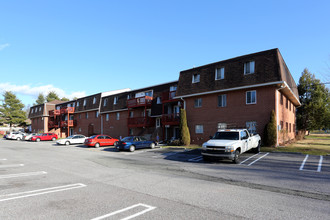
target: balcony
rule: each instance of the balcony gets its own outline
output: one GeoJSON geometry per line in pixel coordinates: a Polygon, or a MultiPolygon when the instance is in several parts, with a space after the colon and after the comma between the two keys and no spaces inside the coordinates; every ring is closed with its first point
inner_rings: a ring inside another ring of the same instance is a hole
{"type": "Polygon", "coordinates": [[[128,119],[127,123],[128,127],[132,128],[133,127],[151,127],[155,125],[155,119],[150,117],[136,117],[134,118],[128,118],[128,119]]]}
{"type": "Polygon", "coordinates": [[[163,103],[168,102],[176,101],[179,99],[174,99],[174,98],[176,95],[176,89],[175,91],[165,92],[162,93],[162,101],[163,103]]]}
{"type": "Polygon", "coordinates": [[[69,114],[74,113],[75,108],[73,107],[64,107],[66,108],[61,108],[60,113],[63,114],[69,114]]]}
{"type": "Polygon", "coordinates": [[[49,121],[48,124],[48,128],[57,128],[58,126],[58,122],[53,121],[49,121]]]}
{"type": "Polygon", "coordinates": [[[68,120],[64,121],[61,121],[60,123],[60,127],[71,127],[76,126],[77,122],[76,120],[68,120]]]}
{"type": "Polygon", "coordinates": [[[179,125],[180,123],[180,117],[179,113],[175,113],[177,114],[166,114],[162,115],[162,124],[165,125],[179,125]]]}
{"type": "Polygon", "coordinates": [[[148,96],[144,96],[144,97],[135,98],[127,100],[127,107],[130,108],[144,106],[150,106],[152,103],[153,97],[148,96]]]}

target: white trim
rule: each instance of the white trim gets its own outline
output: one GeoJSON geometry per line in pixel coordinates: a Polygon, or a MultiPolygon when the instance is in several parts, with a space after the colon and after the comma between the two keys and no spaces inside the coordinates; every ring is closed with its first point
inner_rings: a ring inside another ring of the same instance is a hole
{"type": "Polygon", "coordinates": [[[286,82],[285,80],[284,83],[287,88],[288,88],[293,95],[300,105],[301,105],[300,100],[299,102],[299,98],[296,97],[296,96],[286,82]]]}
{"type": "Polygon", "coordinates": [[[74,112],[75,113],[79,113],[88,112],[92,111],[99,110],[99,108],[93,108],[95,109],[85,110],[74,112]]]}
{"type": "Polygon", "coordinates": [[[110,113],[123,111],[127,111],[128,109],[127,107],[126,109],[115,110],[109,111],[105,111],[99,113],[101,114],[110,113]]]}
{"type": "Polygon", "coordinates": [[[151,87],[155,87],[168,84],[172,83],[176,83],[174,82],[178,83],[178,80],[174,80],[176,81],[172,81],[160,84],[154,85],[153,85],[146,87],[138,89],[131,90],[130,92],[133,92],[141,90],[142,91],[146,89],[150,89],[149,90],[153,88],[151,87]]]}
{"type": "Polygon", "coordinates": [[[272,82],[268,83],[258,84],[246,86],[236,87],[227,89],[217,90],[207,92],[197,93],[187,95],[179,96],[174,97],[174,99],[186,98],[189,97],[205,95],[211,94],[224,92],[231,91],[246,89],[258,87],[262,87],[264,86],[280,84],[284,83],[284,81],[278,81],[276,82],[272,82]]]}

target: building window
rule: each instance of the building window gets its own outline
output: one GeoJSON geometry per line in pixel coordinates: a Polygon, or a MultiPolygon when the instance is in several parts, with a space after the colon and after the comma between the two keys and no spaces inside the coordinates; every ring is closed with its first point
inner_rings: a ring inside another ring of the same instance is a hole
{"type": "Polygon", "coordinates": [[[133,133],[133,129],[130,128],[129,131],[129,135],[131,135],[132,137],[133,133]]]}
{"type": "Polygon", "coordinates": [[[226,94],[222,95],[219,95],[218,98],[218,107],[226,107],[226,94]]]}
{"type": "Polygon", "coordinates": [[[286,122],[286,131],[288,131],[288,122],[286,122]]]}
{"type": "Polygon", "coordinates": [[[224,67],[220,67],[222,68],[216,68],[215,75],[215,80],[219,80],[224,79],[224,71],[225,71],[224,67]]]}
{"type": "Polygon", "coordinates": [[[81,128],[80,129],[79,127],[78,132],[81,132],[81,128]]]}
{"type": "Polygon", "coordinates": [[[296,132],[296,128],[294,123],[293,125],[293,130],[294,134],[296,132]]]}
{"type": "Polygon", "coordinates": [[[218,124],[217,128],[218,126],[218,130],[225,129],[227,128],[227,124],[225,123],[218,123],[218,124]]]}
{"type": "Polygon", "coordinates": [[[103,106],[107,106],[108,98],[104,99],[104,101],[103,106]]]}
{"type": "Polygon", "coordinates": [[[131,96],[129,93],[127,96],[127,100],[128,100],[132,97],[131,96]]]}
{"type": "Polygon", "coordinates": [[[106,117],[106,121],[109,121],[109,114],[107,112],[106,117]]]}
{"type": "Polygon", "coordinates": [[[246,94],[246,104],[256,104],[256,92],[255,90],[253,91],[247,91],[246,94]]]}
{"type": "Polygon", "coordinates": [[[151,89],[150,91],[146,91],[145,94],[145,96],[152,97],[153,97],[153,91],[151,89]]]}
{"type": "Polygon", "coordinates": [[[96,102],[96,97],[94,97],[93,100],[93,104],[97,103],[96,102]]]}
{"type": "Polygon", "coordinates": [[[83,104],[83,106],[86,106],[86,99],[84,99],[83,104]]]}
{"type": "Polygon", "coordinates": [[[281,94],[280,99],[280,104],[283,105],[283,94],[281,94]]]}
{"type": "Polygon", "coordinates": [[[77,101],[77,107],[79,107],[79,101],[77,101]]]}
{"type": "Polygon", "coordinates": [[[81,119],[81,114],[79,114],[79,119],[81,119]]]}
{"type": "Polygon", "coordinates": [[[292,103],[290,101],[289,105],[289,109],[291,112],[291,107],[292,103]]]}
{"type": "Polygon", "coordinates": [[[99,113],[100,112],[96,111],[95,116],[97,119],[99,117],[99,113]]]}
{"type": "Polygon", "coordinates": [[[289,131],[291,134],[291,123],[289,123],[289,131]]]}
{"type": "Polygon", "coordinates": [[[286,107],[288,110],[288,98],[286,98],[286,107]]]}
{"type": "Polygon", "coordinates": [[[250,134],[256,134],[256,132],[257,122],[255,121],[250,121],[246,122],[246,127],[250,134]]]}
{"type": "Polygon", "coordinates": [[[41,111],[41,107],[39,107],[39,111],[41,111]]]}
{"type": "Polygon", "coordinates": [[[193,74],[192,79],[192,83],[196,83],[200,82],[200,74],[193,74]]]}
{"type": "Polygon", "coordinates": [[[118,111],[116,114],[116,120],[120,120],[120,113],[118,111]]]}
{"type": "Polygon", "coordinates": [[[32,115],[34,113],[34,109],[32,107],[31,111],[32,115]]]}
{"type": "Polygon", "coordinates": [[[115,95],[113,104],[116,105],[118,101],[118,96],[116,96],[115,95]]]}
{"type": "Polygon", "coordinates": [[[245,76],[247,74],[253,74],[255,71],[255,62],[253,61],[248,62],[244,63],[244,72],[245,76]]]}
{"type": "Polygon", "coordinates": [[[202,107],[202,98],[197,98],[199,99],[195,99],[194,106],[195,108],[199,107],[202,107]]]}
{"type": "Polygon", "coordinates": [[[203,125],[196,125],[195,128],[195,133],[198,134],[202,134],[203,132],[203,125]]]}
{"type": "Polygon", "coordinates": [[[157,97],[157,104],[162,104],[161,99],[161,97],[157,97]]]}
{"type": "Polygon", "coordinates": [[[129,116],[131,118],[133,118],[134,114],[134,112],[130,111],[129,116]]]}
{"type": "Polygon", "coordinates": [[[88,118],[88,112],[86,112],[85,117],[87,120],[88,118]]]}
{"type": "Polygon", "coordinates": [[[282,121],[280,121],[280,130],[283,130],[284,122],[282,121]]]}
{"type": "Polygon", "coordinates": [[[159,122],[161,122],[159,117],[158,119],[157,117],[156,122],[156,126],[157,128],[160,127],[161,123],[159,122]]]}

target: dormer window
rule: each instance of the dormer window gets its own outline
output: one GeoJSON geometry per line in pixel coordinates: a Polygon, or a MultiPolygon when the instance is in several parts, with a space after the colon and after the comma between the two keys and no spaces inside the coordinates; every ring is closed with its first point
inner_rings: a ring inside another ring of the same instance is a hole
{"type": "Polygon", "coordinates": [[[39,107],[39,111],[41,111],[41,107],[39,107]]]}
{"type": "Polygon", "coordinates": [[[244,63],[244,73],[245,75],[249,74],[253,74],[255,71],[255,61],[252,61],[244,63]]]}
{"type": "Polygon", "coordinates": [[[200,74],[193,74],[192,79],[192,83],[196,83],[200,82],[200,74]]]}
{"type": "Polygon", "coordinates": [[[83,104],[83,106],[86,106],[86,99],[84,99],[83,104]]]}
{"type": "Polygon", "coordinates": [[[224,79],[224,76],[225,68],[223,67],[219,68],[216,68],[215,75],[215,80],[219,80],[224,79]]]}
{"type": "Polygon", "coordinates": [[[79,101],[77,101],[77,107],[79,107],[79,101]]]}
{"type": "Polygon", "coordinates": [[[107,106],[108,98],[104,99],[104,101],[103,106],[107,106]]]}
{"type": "Polygon", "coordinates": [[[94,97],[93,100],[93,104],[97,103],[96,102],[96,97],[94,97]]]}
{"type": "Polygon", "coordinates": [[[118,102],[118,96],[115,96],[114,99],[114,103],[112,104],[116,105],[118,102]]]}
{"type": "Polygon", "coordinates": [[[34,109],[32,107],[31,111],[32,115],[34,113],[34,109]]]}
{"type": "Polygon", "coordinates": [[[162,104],[161,99],[161,97],[157,97],[157,104],[162,104]]]}
{"type": "Polygon", "coordinates": [[[127,100],[131,99],[131,95],[129,93],[127,96],[127,100]]]}

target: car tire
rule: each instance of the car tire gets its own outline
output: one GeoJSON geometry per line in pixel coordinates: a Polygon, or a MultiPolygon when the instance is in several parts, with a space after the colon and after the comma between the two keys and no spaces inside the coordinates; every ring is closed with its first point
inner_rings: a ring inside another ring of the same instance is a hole
{"type": "Polygon", "coordinates": [[[67,141],[66,140],[65,145],[69,146],[67,145],[70,145],[70,143],[71,142],[67,141]]]}
{"type": "Polygon", "coordinates": [[[260,151],[260,144],[261,146],[260,142],[259,140],[258,145],[254,150],[255,153],[259,153],[260,151]]]}
{"type": "Polygon", "coordinates": [[[135,146],[133,145],[131,145],[129,149],[130,152],[134,152],[135,150],[135,146]]]}
{"type": "Polygon", "coordinates": [[[239,162],[240,157],[239,159],[240,152],[241,151],[237,150],[235,152],[234,160],[233,158],[233,163],[238,164],[239,162]]]}
{"type": "Polygon", "coordinates": [[[154,149],[155,147],[155,143],[151,143],[150,146],[151,149],[154,149]]]}
{"type": "Polygon", "coordinates": [[[99,148],[100,146],[99,142],[98,144],[97,142],[94,146],[95,148],[99,148]]]}
{"type": "Polygon", "coordinates": [[[40,140],[42,139],[38,138],[37,137],[36,142],[40,142],[40,140]]]}
{"type": "Polygon", "coordinates": [[[53,136],[52,141],[55,141],[57,139],[54,137],[53,136]]]}
{"type": "Polygon", "coordinates": [[[16,140],[19,141],[22,139],[19,137],[18,136],[16,140]]]}

